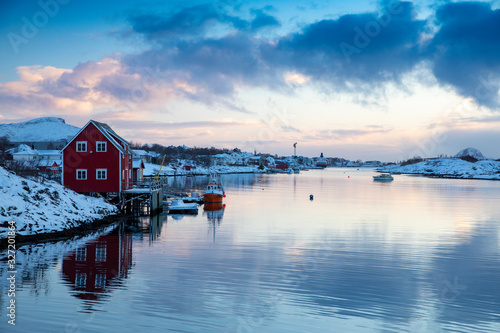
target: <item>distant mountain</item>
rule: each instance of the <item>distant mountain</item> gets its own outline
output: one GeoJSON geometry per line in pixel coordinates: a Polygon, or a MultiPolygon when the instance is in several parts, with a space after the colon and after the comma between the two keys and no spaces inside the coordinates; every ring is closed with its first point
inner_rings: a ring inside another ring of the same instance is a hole
{"type": "Polygon", "coordinates": [[[0,124],[0,137],[5,136],[12,142],[43,142],[67,140],[75,135],[81,128],[66,124],[64,119],[53,117],[44,117],[30,120],[25,122],[6,124],[0,124]]]}
{"type": "Polygon", "coordinates": [[[477,160],[484,160],[486,159],[482,153],[477,149],[475,148],[470,147],[466,148],[457,153],[454,157],[457,158],[471,158],[477,160]]]}

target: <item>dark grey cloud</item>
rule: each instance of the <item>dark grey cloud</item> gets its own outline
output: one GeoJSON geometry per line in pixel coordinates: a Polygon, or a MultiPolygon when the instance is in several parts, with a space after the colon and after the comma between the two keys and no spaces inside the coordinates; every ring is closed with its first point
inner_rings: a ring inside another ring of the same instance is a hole
{"type": "Polygon", "coordinates": [[[344,91],[364,89],[373,93],[381,83],[397,80],[421,60],[417,45],[420,34],[424,29],[425,22],[414,18],[412,4],[408,2],[396,2],[385,6],[380,13],[346,15],[334,20],[325,20],[308,25],[298,32],[269,41],[253,33],[255,29],[279,25],[278,20],[267,13],[273,8],[267,7],[253,11],[254,19],[246,25],[240,20],[219,13],[210,5],[189,8],[167,17],[143,15],[131,18],[132,28],[139,34],[155,42],[150,50],[123,58],[131,71],[141,72],[147,65],[154,64],[173,77],[180,77],[191,85],[197,87],[196,91],[180,91],[185,97],[212,105],[215,100],[236,96],[238,86],[262,87],[274,90],[291,91],[283,76],[286,71],[293,71],[310,76],[314,82],[322,82],[344,91]],[[220,37],[185,38],[204,32],[210,21],[229,23],[235,30],[220,37]],[[353,90],[351,82],[361,83],[353,90]],[[165,36],[169,36],[169,42],[164,44],[165,36]]]}
{"type": "MultiPolygon", "coordinates": [[[[199,38],[204,36],[205,32],[211,29],[215,23],[222,23],[227,25],[240,31],[255,31],[265,27],[276,26],[280,26],[279,20],[265,12],[273,9],[272,6],[267,6],[261,9],[256,9],[252,10],[253,19],[247,20],[234,16],[228,14],[227,8],[221,8],[215,3],[210,3],[201,5],[184,8],[173,14],[144,13],[131,15],[128,19],[131,26],[132,31],[143,36],[149,41],[164,43],[172,40],[185,39],[191,37],[199,38]]],[[[130,36],[129,32],[122,36],[130,36]]]]}
{"type": "Polygon", "coordinates": [[[388,81],[397,80],[400,76],[413,68],[415,64],[421,60],[418,50],[418,43],[419,37],[425,26],[425,22],[414,18],[413,5],[408,2],[398,2],[384,8],[380,14],[374,13],[351,15],[344,15],[335,20],[323,20],[307,26],[300,32],[282,38],[276,43],[264,44],[261,49],[263,57],[275,65],[292,69],[309,76],[316,80],[334,84],[336,88],[348,89],[346,82],[360,81],[375,84],[388,81]]]}
{"type": "Polygon", "coordinates": [[[490,4],[481,2],[461,2],[459,3],[448,3],[438,8],[436,15],[436,23],[440,28],[434,36],[427,50],[427,56],[432,66],[434,75],[441,83],[453,86],[460,95],[473,98],[478,103],[491,107],[498,107],[499,99],[498,92],[500,85],[500,9],[493,10],[490,4]]]}
{"type": "Polygon", "coordinates": [[[255,17],[252,21],[250,26],[252,30],[258,30],[265,27],[279,26],[281,25],[278,20],[274,17],[266,13],[265,13],[263,9],[258,9],[260,10],[254,10],[255,17]]]}

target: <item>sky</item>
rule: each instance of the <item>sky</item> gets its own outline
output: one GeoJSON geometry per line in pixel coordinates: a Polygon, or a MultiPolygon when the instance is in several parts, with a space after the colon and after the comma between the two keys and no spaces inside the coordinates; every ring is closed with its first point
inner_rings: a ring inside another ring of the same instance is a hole
{"type": "Polygon", "coordinates": [[[298,155],[314,157],[323,152],[326,156],[368,160],[399,161],[418,156],[453,155],[463,148],[474,147],[490,158],[500,158],[496,142],[500,142],[500,1],[463,2],[459,1],[294,1],[240,1],[236,0],[200,1],[122,1],[118,2],[63,0],[17,1],[3,0],[0,4],[0,123],[13,123],[40,117],[62,117],[69,124],[81,127],[91,119],[109,124],[118,134],[134,142],[238,149],[292,156],[295,141],[298,155]]]}

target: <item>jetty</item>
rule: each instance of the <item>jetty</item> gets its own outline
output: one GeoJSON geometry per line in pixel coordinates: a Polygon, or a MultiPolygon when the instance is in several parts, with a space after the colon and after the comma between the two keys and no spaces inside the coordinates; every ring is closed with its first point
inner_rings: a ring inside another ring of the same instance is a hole
{"type": "Polygon", "coordinates": [[[120,192],[120,209],[126,213],[136,216],[145,215],[154,215],[163,210],[163,194],[167,185],[165,178],[151,179],[145,179],[142,181],[133,183],[129,188],[120,192]]]}

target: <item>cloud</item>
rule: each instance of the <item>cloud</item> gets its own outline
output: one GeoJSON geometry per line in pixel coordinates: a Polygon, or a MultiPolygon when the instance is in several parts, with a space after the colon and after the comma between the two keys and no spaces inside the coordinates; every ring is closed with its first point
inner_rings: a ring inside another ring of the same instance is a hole
{"type": "Polygon", "coordinates": [[[225,30],[234,29],[241,31],[256,31],[263,28],[274,27],[279,27],[281,23],[274,17],[265,12],[274,8],[268,6],[264,8],[252,10],[253,19],[247,20],[234,16],[228,14],[229,7],[225,8],[219,8],[220,3],[210,3],[183,8],[174,14],[143,13],[130,15],[128,19],[131,26],[131,31],[127,31],[121,35],[127,37],[133,32],[142,36],[146,39],[155,43],[168,43],[173,41],[189,39],[197,39],[202,38],[208,32],[212,32],[218,28],[217,24],[225,26],[225,30]]]}
{"type": "Polygon", "coordinates": [[[278,20],[274,17],[265,13],[263,9],[258,9],[260,10],[253,10],[253,14],[255,14],[255,17],[250,24],[251,30],[258,30],[262,28],[269,27],[277,27],[281,25],[278,20]]]}
{"type": "Polygon", "coordinates": [[[356,139],[360,137],[375,134],[382,134],[394,131],[391,129],[379,127],[374,128],[373,126],[366,126],[365,128],[355,129],[343,129],[323,130],[318,132],[315,139],[326,139],[343,140],[356,139]]]}
{"type": "Polygon", "coordinates": [[[214,4],[205,4],[184,8],[172,15],[166,14],[134,14],[129,17],[129,22],[133,31],[154,42],[164,42],[174,38],[174,39],[199,36],[204,34],[207,30],[213,27],[212,23],[223,23],[233,27],[241,29],[246,28],[250,23],[237,17],[227,15],[220,10],[214,4]]]}
{"type": "Polygon", "coordinates": [[[436,24],[440,27],[438,32],[433,37],[427,50],[432,66],[434,75],[441,83],[453,86],[462,96],[471,97],[479,104],[494,108],[498,107],[499,100],[500,74],[500,9],[492,10],[491,4],[480,2],[463,2],[459,3],[447,3],[438,9],[436,15],[436,24]]]}
{"type": "Polygon", "coordinates": [[[448,3],[437,7],[435,22],[439,28],[433,36],[426,20],[418,19],[412,2],[384,2],[379,12],[343,15],[333,19],[326,19],[306,24],[296,31],[271,37],[263,33],[264,29],[280,26],[278,19],[268,13],[275,8],[269,7],[253,9],[246,13],[219,9],[213,3],[183,8],[174,13],[134,13],[128,17],[129,29],[127,35],[145,40],[149,48],[133,54],[109,56],[99,61],[90,61],[79,64],[72,69],[63,69],[47,66],[26,66],[18,68],[19,80],[0,84],[0,102],[9,113],[18,110],[68,110],[88,113],[100,108],[135,108],[162,107],[170,98],[187,99],[210,106],[245,113],[253,113],[238,100],[240,93],[249,88],[259,88],[286,93],[305,85],[315,86],[325,93],[351,93],[360,104],[379,102],[385,93],[386,84],[403,87],[401,77],[417,70],[424,63],[431,67],[439,83],[455,88],[461,95],[474,98],[478,103],[492,107],[498,106],[498,89],[500,82],[500,10],[492,10],[490,5],[483,3],[448,3]]]}
{"type": "Polygon", "coordinates": [[[275,42],[263,44],[261,50],[264,58],[274,66],[289,69],[306,76],[317,82],[325,82],[344,90],[352,91],[362,88],[358,85],[352,86],[348,83],[357,82],[368,83],[372,89],[378,83],[396,80],[403,74],[411,70],[421,59],[418,50],[418,44],[420,33],[424,30],[425,22],[414,18],[412,4],[407,2],[398,2],[383,9],[380,14],[376,13],[345,15],[333,20],[324,20],[305,26],[302,31],[281,38],[275,42]]]}

